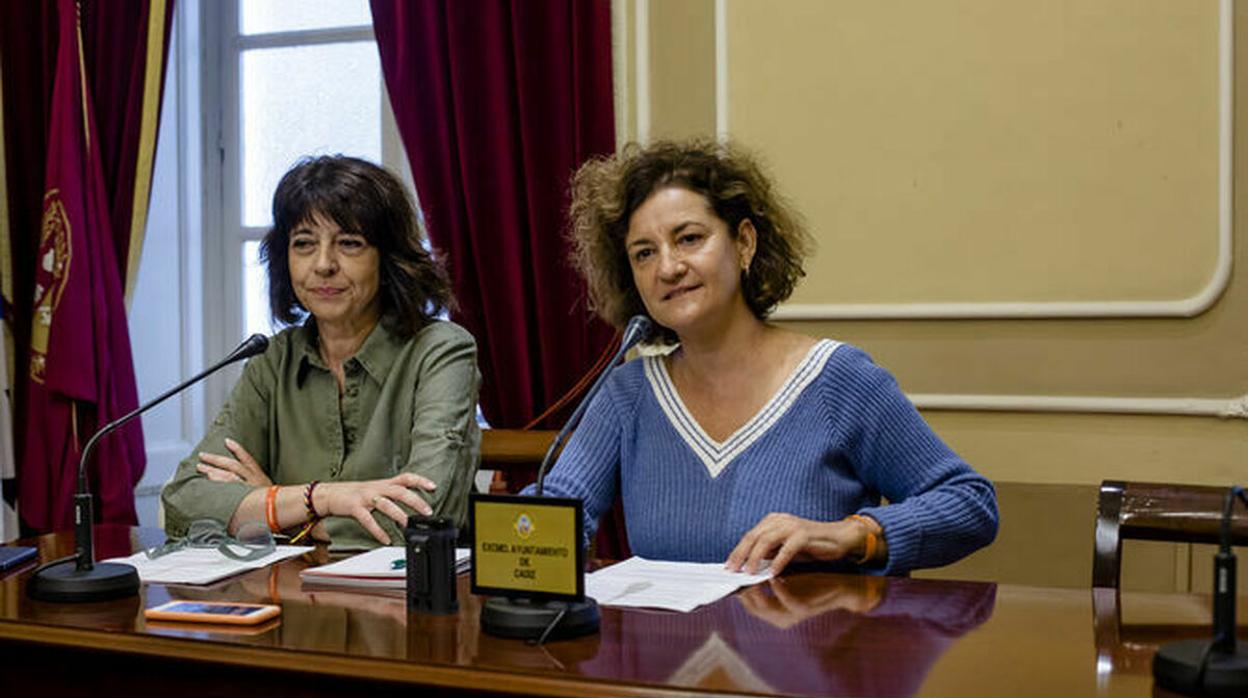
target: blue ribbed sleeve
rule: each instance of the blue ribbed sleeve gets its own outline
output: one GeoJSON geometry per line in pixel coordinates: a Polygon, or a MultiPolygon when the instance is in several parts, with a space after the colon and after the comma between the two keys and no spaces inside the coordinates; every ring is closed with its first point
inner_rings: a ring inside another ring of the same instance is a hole
{"type": "MultiPolygon", "coordinates": [[[[545,496],[580,498],[583,504],[585,543],[593,538],[600,518],[612,505],[617,495],[622,441],[622,422],[618,405],[623,397],[620,393],[635,393],[635,385],[633,390],[621,390],[621,384],[628,384],[628,371],[620,366],[587,407],[581,423],[569,439],[557,462],[548,474],[543,484],[545,496]]],[[[524,490],[524,494],[533,494],[535,488],[531,485],[524,490]]]]}
{"type": "Polygon", "coordinates": [[[842,447],[860,480],[891,503],[860,508],[857,513],[874,518],[883,527],[890,554],[883,573],[889,574],[948,564],[991,542],[997,533],[998,521],[995,492],[990,482],[975,472],[933,432],[887,371],[873,364],[863,351],[844,345],[838,351],[819,386],[830,433],[845,435],[842,447]]]}

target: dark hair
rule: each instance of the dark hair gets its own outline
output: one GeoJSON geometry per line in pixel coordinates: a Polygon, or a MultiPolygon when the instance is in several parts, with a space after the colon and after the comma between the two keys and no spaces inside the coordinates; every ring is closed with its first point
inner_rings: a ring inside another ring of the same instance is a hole
{"type": "MultiPolygon", "coordinates": [[[[813,244],[799,217],[776,191],[755,161],[737,146],[706,140],[683,142],[660,142],[644,147],[631,142],[615,155],[593,159],[582,166],[573,178],[570,210],[573,262],[587,283],[592,308],[606,321],[621,329],[633,315],[648,314],[633,281],[632,272],[624,245],[631,216],[654,192],[669,186],[681,187],[705,197],[715,214],[725,222],[734,239],[743,220],[750,220],[757,233],[757,247],[747,274],[742,277],[742,293],[751,313],[763,320],[779,304],[790,296],[798,280],[806,274],[801,263],[813,244]]],[[[662,344],[678,341],[674,332],[656,324],[655,338],[662,344]]]]}
{"type": "Polygon", "coordinates": [[[402,337],[410,336],[454,304],[447,272],[426,243],[423,228],[409,193],[396,176],[384,168],[358,158],[336,155],[304,158],[282,177],[275,192],[272,207],[273,225],[261,243],[260,258],[267,266],[271,312],[274,318],[290,326],[303,320],[308,314],[295,295],[289,269],[288,255],[289,235],[294,228],[318,215],[335,222],[342,230],[362,235],[379,253],[381,319],[389,330],[402,337]]]}

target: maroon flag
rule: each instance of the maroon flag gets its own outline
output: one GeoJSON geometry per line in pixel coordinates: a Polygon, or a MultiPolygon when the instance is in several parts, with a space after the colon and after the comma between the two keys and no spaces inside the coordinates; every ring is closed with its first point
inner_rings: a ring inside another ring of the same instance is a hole
{"type": "MultiPolygon", "coordinates": [[[[138,406],[121,283],[111,229],[95,124],[84,81],[80,20],[75,0],[58,0],[58,44],[46,162],[46,180],[35,281],[28,396],[25,414],[25,445],[20,468],[20,514],[27,525],[42,532],[72,526],[72,503],[81,448],[96,428],[138,406]]],[[[145,466],[141,427],[137,421],[100,443],[89,471],[89,481],[97,500],[96,513],[103,522],[136,524],[133,490],[145,466]]]]}

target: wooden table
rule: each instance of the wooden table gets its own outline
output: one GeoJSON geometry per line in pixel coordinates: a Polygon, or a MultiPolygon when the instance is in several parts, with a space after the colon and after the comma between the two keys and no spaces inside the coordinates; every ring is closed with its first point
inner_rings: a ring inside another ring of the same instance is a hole
{"type": "MultiPolygon", "coordinates": [[[[139,598],[95,604],[51,604],[28,599],[23,588],[33,566],[0,579],[0,668],[6,695],[37,691],[166,696],[413,695],[414,685],[440,688],[439,693],[484,693],[575,696],[695,695],[716,692],[826,696],[1155,696],[1148,661],[1156,644],[1172,636],[1208,633],[1209,600],[1201,596],[1123,594],[1120,607],[1127,624],[1095,627],[1091,592],[982,583],[798,573],[770,585],[758,585],[689,614],[603,608],[601,634],[539,647],[481,634],[477,621],[480,603],[460,577],[461,612],[455,617],[408,615],[402,598],[303,589],[298,570],[325,561],[324,550],[205,588],[147,585],[139,598]],[[282,618],[250,634],[178,625],[159,627],[144,622],[141,610],[174,598],[214,599],[280,603],[282,618]],[[1145,631],[1132,640],[1133,626],[1145,631]]],[[[98,526],[97,549],[103,558],[161,542],[159,531],[98,526]]],[[[70,553],[73,537],[64,533],[36,539],[43,561],[70,553]]]]}

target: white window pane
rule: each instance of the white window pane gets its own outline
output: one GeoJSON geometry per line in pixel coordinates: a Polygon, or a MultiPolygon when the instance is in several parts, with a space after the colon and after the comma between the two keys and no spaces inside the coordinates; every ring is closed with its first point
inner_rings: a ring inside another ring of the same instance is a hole
{"type": "Polygon", "coordinates": [[[316,29],[350,26],[371,25],[371,14],[367,0],[240,0],[240,33],[251,34],[286,31],[316,29]]]}
{"type": "Polygon", "coordinates": [[[270,315],[266,266],[259,261],[260,241],[245,241],[243,245],[243,275],[244,285],[243,294],[244,316],[244,337],[257,333],[271,335],[278,329],[271,321],[270,315]]]}
{"type": "Polygon", "coordinates": [[[381,117],[381,81],[378,54],[374,42],[353,42],[295,47],[246,50],[242,55],[242,96],[243,226],[265,227],[271,223],[271,197],[282,174],[305,155],[343,153],[380,163],[382,152],[381,117]]]}

